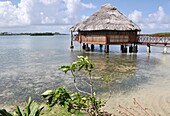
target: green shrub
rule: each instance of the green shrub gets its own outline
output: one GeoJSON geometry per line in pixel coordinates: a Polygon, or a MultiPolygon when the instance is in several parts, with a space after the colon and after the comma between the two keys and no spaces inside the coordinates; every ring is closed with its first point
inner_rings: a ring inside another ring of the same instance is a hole
{"type": "Polygon", "coordinates": [[[40,105],[36,102],[32,100],[31,99],[30,97],[28,100],[28,102],[25,110],[22,110],[20,106],[17,105],[16,107],[16,111],[14,112],[13,113],[13,114],[10,113],[5,110],[4,109],[0,110],[0,116],[40,116],[40,113],[41,111],[44,107],[44,105],[40,105]]]}

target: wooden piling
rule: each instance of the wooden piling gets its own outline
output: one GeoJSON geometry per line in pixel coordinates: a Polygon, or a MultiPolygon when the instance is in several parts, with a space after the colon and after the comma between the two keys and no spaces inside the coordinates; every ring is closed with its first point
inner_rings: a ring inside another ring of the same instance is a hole
{"type": "Polygon", "coordinates": [[[71,30],[71,43],[70,48],[73,49],[74,48],[73,43],[73,32],[71,30]]]}
{"type": "Polygon", "coordinates": [[[129,47],[129,53],[132,53],[133,48],[131,44],[129,47]]]}
{"type": "Polygon", "coordinates": [[[166,44],[164,44],[164,48],[163,53],[167,54],[165,53],[167,53],[167,49],[166,44]]]}
{"type": "Polygon", "coordinates": [[[109,53],[109,45],[105,45],[105,53],[109,53]]]}
{"type": "Polygon", "coordinates": [[[90,51],[90,49],[87,43],[86,45],[85,51],[86,49],[86,51],[90,51]]]}
{"type": "Polygon", "coordinates": [[[147,44],[147,53],[151,53],[150,46],[150,44],[147,44]]]}
{"type": "Polygon", "coordinates": [[[94,44],[91,44],[91,51],[94,51],[94,44]]]}
{"type": "Polygon", "coordinates": [[[101,53],[102,51],[103,45],[101,44],[99,44],[100,50],[101,53]]]}
{"type": "Polygon", "coordinates": [[[84,51],[86,48],[86,46],[84,42],[82,48],[84,51]]]}

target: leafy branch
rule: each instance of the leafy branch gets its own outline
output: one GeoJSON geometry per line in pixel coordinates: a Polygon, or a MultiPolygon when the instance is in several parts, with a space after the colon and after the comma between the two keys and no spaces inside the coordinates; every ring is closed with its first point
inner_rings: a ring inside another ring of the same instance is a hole
{"type": "Polygon", "coordinates": [[[87,94],[93,96],[94,92],[93,85],[92,77],[91,73],[94,67],[94,66],[90,61],[88,57],[78,56],[78,58],[77,56],[78,60],[74,62],[70,65],[64,65],[59,68],[59,70],[62,70],[65,74],[69,71],[71,71],[71,73],[74,78],[74,85],[75,87],[79,92],[87,94]],[[79,78],[81,77],[77,77],[75,74],[76,71],[81,71],[83,68],[86,72],[87,73],[89,82],[88,82],[84,80],[83,80],[86,84],[90,86],[91,90],[91,91],[90,93],[80,89],[77,87],[77,82],[78,78],[79,78]]]}
{"type": "MultiPolygon", "coordinates": [[[[52,107],[56,104],[62,106],[68,110],[68,112],[74,113],[76,110],[88,112],[87,113],[92,116],[96,116],[100,115],[102,116],[101,107],[105,105],[106,102],[102,102],[101,99],[97,99],[95,94],[93,84],[92,77],[92,73],[94,66],[90,61],[88,57],[78,56],[77,59],[78,57],[77,61],[74,62],[70,65],[64,65],[59,68],[59,70],[61,70],[66,74],[69,70],[74,78],[74,85],[78,92],[74,93],[71,93],[67,91],[64,87],[55,89],[56,90],[48,90],[42,94],[43,97],[47,99],[47,104],[51,107],[52,107]],[[81,80],[84,82],[89,86],[90,86],[90,92],[84,91],[77,87],[77,80],[81,80]],[[80,70],[84,70],[88,76],[88,81],[84,80],[82,80],[80,76],[76,76],[76,71],[82,71],[80,70]],[[82,95],[79,93],[83,93],[87,95],[82,95]]],[[[104,113],[106,113],[105,111],[104,113]]]]}

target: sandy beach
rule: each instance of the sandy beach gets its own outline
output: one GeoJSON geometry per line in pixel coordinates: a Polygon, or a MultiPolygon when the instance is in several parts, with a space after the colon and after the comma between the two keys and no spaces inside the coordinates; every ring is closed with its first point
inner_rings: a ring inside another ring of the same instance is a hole
{"type": "Polygon", "coordinates": [[[147,112],[151,116],[155,116],[153,115],[160,116],[169,116],[170,114],[170,71],[169,73],[170,65],[169,66],[170,62],[168,59],[170,58],[169,54],[166,55],[162,54],[151,54],[155,57],[159,58],[161,65],[157,65],[154,69],[155,70],[150,69],[151,77],[150,76],[150,81],[146,84],[141,85],[138,89],[130,92],[131,93],[127,93],[113,94],[112,96],[107,103],[104,109],[107,111],[116,115],[126,115],[124,114],[120,114],[123,113],[123,112],[129,115],[135,114],[133,115],[138,116],[148,116],[147,112]],[[134,102],[134,98],[135,98],[137,102],[135,105],[134,102]],[[146,109],[146,113],[145,111],[146,109]]]}

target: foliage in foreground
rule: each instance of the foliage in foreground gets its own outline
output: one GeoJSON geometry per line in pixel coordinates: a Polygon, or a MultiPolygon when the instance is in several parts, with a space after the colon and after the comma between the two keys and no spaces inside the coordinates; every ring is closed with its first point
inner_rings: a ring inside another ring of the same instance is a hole
{"type": "Polygon", "coordinates": [[[28,102],[26,108],[26,110],[22,110],[20,106],[18,104],[16,107],[16,111],[12,114],[8,112],[4,109],[1,109],[0,112],[0,116],[39,116],[40,114],[40,113],[44,107],[44,105],[40,105],[36,102],[32,100],[31,99],[30,97],[28,100],[28,102]]]}
{"type": "Polygon", "coordinates": [[[97,99],[96,97],[88,95],[83,96],[79,93],[75,92],[77,93],[72,93],[72,94],[69,92],[63,87],[61,88],[57,88],[54,90],[48,90],[42,94],[43,97],[47,99],[47,103],[49,107],[52,107],[57,104],[59,106],[61,106],[67,109],[67,111],[73,114],[74,114],[78,111],[82,111],[86,112],[90,115],[99,115],[101,108],[103,105],[100,99],[97,99]],[[98,114],[95,113],[98,112],[98,114]]]}
{"type": "Polygon", "coordinates": [[[84,111],[93,116],[101,115],[101,107],[104,106],[105,103],[103,102],[99,99],[97,99],[93,88],[93,83],[91,74],[93,70],[94,66],[90,61],[88,57],[78,56],[78,60],[74,62],[70,65],[64,65],[59,68],[59,70],[61,70],[66,74],[69,70],[74,78],[74,85],[78,92],[74,93],[71,93],[67,91],[64,87],[55,89],[56,90],[48,90],[41,95],[45,98],[47,98],[47,104],[50,106],[48,107],[52,107],[56,104],[65,108],[69,111],[67,112],[75,113],[75,111],[84,111]],[[78,71],[80,71],[83,70],[86,72],[88,79],[88,81],[82,80],[89,86],[90,86],[90,92],[85,91],[78,88],[77,84],[77,80],[79,79],[83,80],[81,78],[82,77],[76,76],[75,72],[78,71]],[[81,95],[81,93],[85,94],[87,95],[81,95]]]}
{"type": "MultiPolygon", "coordinates": [[[[72,113],[68,112],[67,109],[63,108],[65,107],[57,106],[55,106],[49,109],[43,110],[42,109],[41,116],[72,116],[72,113]]],[[[77,111],[74,113],[74,116],[85,116],[84,113],[77,111]]]]}

